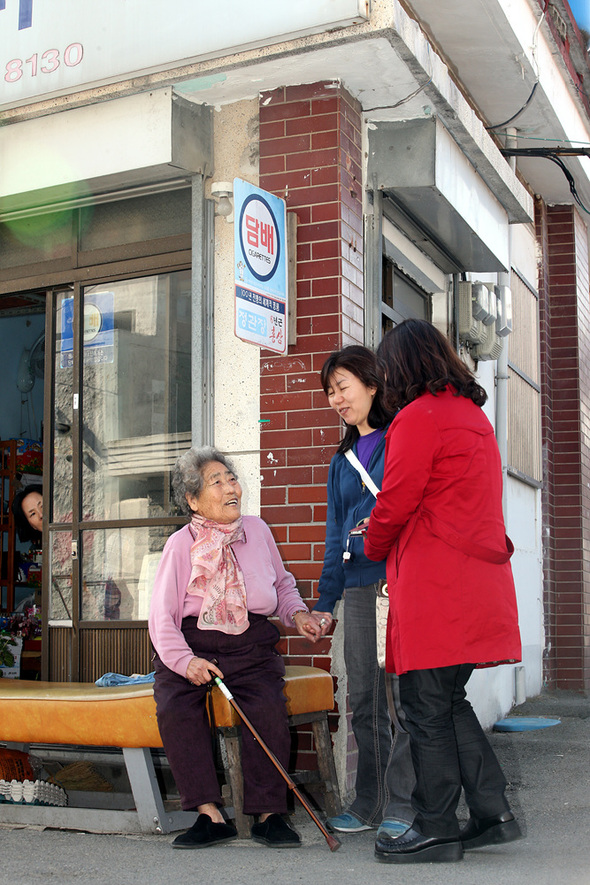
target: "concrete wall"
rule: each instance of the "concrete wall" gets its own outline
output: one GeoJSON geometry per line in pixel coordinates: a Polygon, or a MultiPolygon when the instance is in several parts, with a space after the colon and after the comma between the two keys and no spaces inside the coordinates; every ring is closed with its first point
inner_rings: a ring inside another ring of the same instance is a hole
{"type": "MultiPolygon", "coordinates": [[[[244,493],[242,509],[245,514],[259,515],[260,509],[260,389],[259,348],[241,341],[234,334],[234,225],[221,216],[215,217],[214,319],[214,393],[215,413],[214,436],[216,446],[234,458],[244,493]]],[[[208,191],[214,181],[231,181],[237,177],[258,185],[258,100],[227,105],[214,113],[214,145],[215,169],[213,177],[207,184],[208,191]]]]}

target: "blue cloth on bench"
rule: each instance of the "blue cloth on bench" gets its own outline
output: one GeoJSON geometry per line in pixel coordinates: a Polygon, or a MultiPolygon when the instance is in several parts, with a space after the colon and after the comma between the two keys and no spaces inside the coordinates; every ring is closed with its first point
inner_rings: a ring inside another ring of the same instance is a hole
{"type": "Polygon", "coordinates": [[[124,685],[148,683],[153,683],[155,680],[155,670],[150,673],[145,675],[140,675],[126,676],[121,674],[109,672],[105,674],[95,681],[95,685],[99,687],[108,687],[120,685],[124,685]]]}

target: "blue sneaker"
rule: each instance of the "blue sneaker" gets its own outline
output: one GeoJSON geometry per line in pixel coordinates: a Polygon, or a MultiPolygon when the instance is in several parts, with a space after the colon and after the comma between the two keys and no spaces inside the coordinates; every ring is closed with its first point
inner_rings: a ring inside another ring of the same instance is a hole
{"type": "Polygon", "coordinates": [[[374,829],[374,827],[362,822],[352,814],[348,812],[344,812],[336,816],[332,817],[327,820],[328,825],[333,829],[339,832],[348,833],[354,833],[374,829]]]}
{"type": "Polygon", "coordinates": [[[377,836],[383,834],[393,838],[397,838],[405,833],[409,829],[410,825],[406,823],[392,819],[384,819],[380,825],[377,832],[377,836]]]}

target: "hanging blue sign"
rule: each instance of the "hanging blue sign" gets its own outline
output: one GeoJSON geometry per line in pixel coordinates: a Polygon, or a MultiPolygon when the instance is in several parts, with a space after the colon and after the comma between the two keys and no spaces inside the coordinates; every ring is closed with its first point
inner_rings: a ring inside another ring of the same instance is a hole
{"type": "Polygon", "coordinates": [[[241,339],[281,354],[287,353],[287,315],[286,205],[285,201],[240,179],[234,179],[234,267],[235,289],[235,335],[241,339]]]}

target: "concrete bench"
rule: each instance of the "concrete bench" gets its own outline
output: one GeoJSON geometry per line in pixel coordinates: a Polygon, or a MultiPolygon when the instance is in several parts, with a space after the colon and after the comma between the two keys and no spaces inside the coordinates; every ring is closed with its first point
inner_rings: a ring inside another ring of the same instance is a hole
{"type": "MultiPolygon", "coordinates": [[[[95,832],[146,833],[168,833],[191,826],[195,819],[194,812],[166,811],[158,783],[150,749],[163,747],[156,722],[156,710],[152,686],[148,684],[99,688],[91,683],[56,683],[3,679],[0,683],[0,741],[13,748],[28,749],[31,744],[73,745],[79,747],[121,747],[136,810],[109,808],[63,808],[0,803],[0,822],[36,824],[95,832]]],[[[330,815],[339,813],[341,807],[326,713],[334,708],[332,677],[326,672],[312,667],[287,666],[285,693],[290,726],[311,723],[318,760],[316,780],[324,795],[326,812],[330,815]]],[[[218,688],[214,688],[212,694],[215,723],[226,744],[228,782],[231,788],[236,823],[240,837],[249,836],[249,822],[242,812],[243,787],[238,717],[218,688]]]]}

